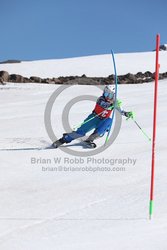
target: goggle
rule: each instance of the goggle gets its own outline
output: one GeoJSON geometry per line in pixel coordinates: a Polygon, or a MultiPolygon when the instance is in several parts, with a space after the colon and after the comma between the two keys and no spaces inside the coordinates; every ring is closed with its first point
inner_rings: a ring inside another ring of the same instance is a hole
{"type": "Polygon", "coordinates": [[[114,97],[114,93],[113,92],[107,93],[109,92],[104,92],[104,97],[106,98],[113,99],[114,97]]]}

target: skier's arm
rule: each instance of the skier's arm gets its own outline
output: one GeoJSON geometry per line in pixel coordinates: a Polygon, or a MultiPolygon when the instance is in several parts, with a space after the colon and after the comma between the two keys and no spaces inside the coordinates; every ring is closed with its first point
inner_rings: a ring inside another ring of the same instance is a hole
{"type": "Polygon", "coordinates": [[[117,101],[116,109],[120,112],[120,114],[128,118],[132,118],[133,120],[134,116],[134,113],[131,111],[125,111],[121,109],[121,102],[122,101],[118,100],[117,101]]]}
{"type": "Polygon", "coordinates": [[[102,108],[107,109],[109,108],[110,104],[107,102],[106,101],[104,97],[102,96],[100,96],[97,100],[96,104],[100,105],[102,108]]]}
{"type": "Polygon", "coordinates": [[[116,107],[116,111],[117,109],[119,113],[124,116],[128,117],[128,114],[129,112],[123,110],[122,111],[120,107],[116,107]]]}

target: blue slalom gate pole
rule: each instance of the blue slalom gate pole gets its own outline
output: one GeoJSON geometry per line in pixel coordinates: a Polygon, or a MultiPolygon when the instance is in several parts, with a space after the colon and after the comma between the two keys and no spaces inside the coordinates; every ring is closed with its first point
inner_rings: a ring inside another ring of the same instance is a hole
{"type": "Polygon", "coordinates": [[[106,145],[107,141],[108,143],[110,132],[111,132],[111,128],[113,123],[115,112],[115,110],[117,102],[117,90],[118,80],[116,66],[115,58],[113,50],[111,50],[112,60],[113,60],[114,72],[115,89],[115,97],[114,106],[111,119],[112,119],[110,127],[106,137],[105,144],[103,145],[106,145]]]}

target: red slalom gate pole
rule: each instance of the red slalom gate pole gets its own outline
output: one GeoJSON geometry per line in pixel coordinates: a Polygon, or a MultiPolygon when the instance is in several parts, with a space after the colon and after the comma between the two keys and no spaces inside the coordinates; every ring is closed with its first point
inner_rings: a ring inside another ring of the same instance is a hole
{"type": "Polygon", "coordinates": [[[154,192],[154,179],[155,161],[155,152],[156,134],[156,130],[157,112],[157,95],[158,89],[159,71],[160,66],[159,61],[159,54],[160,40],[160,36],[161,35],[157,34],[156,39],[156,57],[155,74],[155,80],[154,97],[154,107],[153,124],[153,130],[152,147],[152,156],[151,173],[151,178],[150,195],[149,213],[149,219],[151,219],[153,211],[154,192]]]}

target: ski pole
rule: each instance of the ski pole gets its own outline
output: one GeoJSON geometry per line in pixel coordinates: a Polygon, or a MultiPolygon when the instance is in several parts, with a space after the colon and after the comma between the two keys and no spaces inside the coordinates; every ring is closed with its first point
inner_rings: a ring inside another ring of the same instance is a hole
{"type": "Polygon", "coordinates": [[[74,130],[87,123],[97,117],[101,115],[104,111],[102,111],[102,112],[89,119],[84,122],[83,122],[80,124],[76,126],[74,126],[73,130],[74,128],[74,130]]]}
{"type": "Polygon", "coordinates": [[[151,141],[151,139],[141,127],[133,117],[132,119],[137,126],[142,132],[149,141],[151,141]]]}

